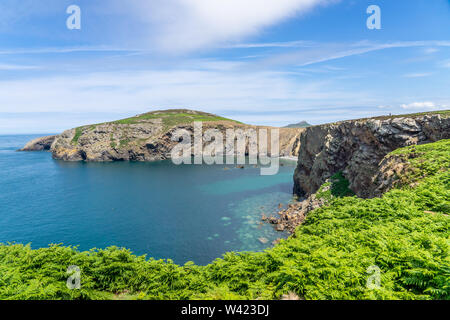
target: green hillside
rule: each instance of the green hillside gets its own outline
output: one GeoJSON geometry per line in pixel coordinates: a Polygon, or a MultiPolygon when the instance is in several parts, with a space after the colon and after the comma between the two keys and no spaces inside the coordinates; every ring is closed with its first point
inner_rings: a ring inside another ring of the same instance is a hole
{"type": "Polygon", "coordinates": [[[204,122],[213,121],[230,121],[240,123],[234,120],[218,116],[217,115],[204,112],[196,111],[185,109],[170,109],[168,110],[155,111],[142,114],[132,117],[120,120],[115,121],[112,123],[129,124],[138,123],[146,120],[153,119],[162,119],[164,125],[169,127],[187,123],[191,123],[195,121],[200,121],[204,122]]]}

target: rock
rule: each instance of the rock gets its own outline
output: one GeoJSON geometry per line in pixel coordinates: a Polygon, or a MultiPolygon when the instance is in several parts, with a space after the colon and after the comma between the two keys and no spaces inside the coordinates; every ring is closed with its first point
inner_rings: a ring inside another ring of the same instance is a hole
{"type": "Polygon", "coordinates": [[[266,244],[269,240],[268,239],[264,237],[261,237],[257,239],[263,244],[266,244]]]}
{"type": "Polygon", "coordinates": [[[308,196],[316,192],[323,183],[334,174],[341,171],[350,183],[350,187],[359,197],[370,198],[378,195],[387,188],[375,183],[380,163],[388,153],[400,147],[437,141],[437,140],[450,138],[450,118],[439,114],[420,114],[416,115],[408,115],[391,118],[381,117],[377,118],[345,121],[336,123],[309,127],[301,134],[300,143],[299,160],[294,175],[294,193],[299,196],[308,196]]]}
{"type": "Polygon", "coordinates": [[[304,300],[300,298],[297,294],[293,292],[289,292],[288,294],[283,294],[280,300],[304,300]]]}
{"type": "Polygon", "coordinates": [[[313,194],[301,201],[288,204],[288,209],[282,210],[278,212],[279,218],[271,217],[264,220],[269,223],[276,225],[275,229],[278,231],[287,231],[290,233],[294,233],[295,229],[301,224],[305,221],[307,214],[311,211],[323,206],[327,202],[323,199],[317,198],[315,194],[313,194]]]}
{"type": "Polygon", "coordinates": [[[271,217],[268,219],[269,223],[273,224],[277,224],[278,222],[277,218],[273,217],[271,217]]]}
{"type": "Polygon", "coordinates": [[[52,148],[51,147],[57,136],[53,135],[54,136],[47,136],[38,138],[31,141],[26,144],[23,148],[18,150],[19,151],[48,151],[52,148]]]}

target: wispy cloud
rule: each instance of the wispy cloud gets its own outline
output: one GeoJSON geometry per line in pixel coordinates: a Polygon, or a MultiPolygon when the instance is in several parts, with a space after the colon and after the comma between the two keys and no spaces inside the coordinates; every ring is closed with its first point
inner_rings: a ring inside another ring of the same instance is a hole
{"type": "Polygon", "coordinates": [[[203,66],[198,62],[189,69],[163,70],[147,70],[128,72],[101,72],[77,75],[72,74],[14,80],[0,81],[0,112],[10,112],[14,110],[25,112],[66,112],[74,110],[81,112],[123,112],[128,111],[144,112],[157,107],[188,107],[213,112],[217,110],[230,109],[253,110],[260,111],[283,107],[292,110],[300,110],[302,105],[311,108],[325,105],[343,106],[356,101],[365,102],[370,95],[366,92],[349,90],[344,90],[330,80],[300,80],[289,73],[265,70],[257,72],[234,67],[225,63],[207,63],[203,66]]]}
{"type": "Polygon", "coordinates": [[[412,73],[404,74],[403,77],[408,78],[416,78],[427,77],[433,75],[433,73],[429,72],[427,73],[412,73]]]}
{"type": "Polygon", "coordinates": [[[20,65],[12,64],[0,64],[0,71],[4,70],[8,71],[17,70],[27,70],[40,69],[40,67],[38,66],[20,65]]]}
{"type": "Polygon", "coordinates": [[[299,40],[297,41],[276,42],[272,42],[250,43],[243,43],[231,44],[222,46],[222,48],[291,48],[308,47],[312,47],[317,46],[317,42],[309,41],[305,41],[299,40]]]}
{"type": "Polygon", "coordinates": [[[86,52],[147,52],[151,52],[150,50],[139,48],[114,47],[104,46],[79,46],[77,47],[52,47],[32,48],[28,48],[0,49],[0,55],[23,55],[46,54],[54,54],[52,53],[61,54],[69,53],[86,52]]]}
{"type": "Polygon", "coordinates": [[[434,103],[436,102],[429,101],[426,101],[422,102],[415,102],[407,104],[402,104],[401,107],[403,109],[445,109],[449,107],[447,105],[439,104],[434,103]]]}
{"type": "Polygon", "coordinates": [[[317,42],[308,44],[308,48],[304,48],[292,52],[276,55],[266,59],[266,63],[271,64],[295,64],[298,66],[305,66],[339,59],[381,50],[398,48],[423,47],[432,45],[438,47],[450,47],[450,41],[444,41],[411,41],[389,42],[384,43],[367,41],[362,41],[350,43],[323,43],[317,42]]]}
{"type": "Polygon", "coordinates": [[[431,48],[427,48],[423,51],[427,54],[432,54],[438,52],[439,50],[438,48],[430,47],[431,48]]]}

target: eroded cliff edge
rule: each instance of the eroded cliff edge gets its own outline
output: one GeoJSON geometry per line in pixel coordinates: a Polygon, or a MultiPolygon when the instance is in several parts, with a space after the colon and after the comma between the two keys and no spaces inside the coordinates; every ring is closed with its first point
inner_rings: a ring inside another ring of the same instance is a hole
{"type": "Polygon", "coordinates": [[[345,177],[350,183],[349,188],[359,197],[368,198],[376,196],[389,187],[381,185],[387,182],[379,178],[379,168],[384,157],[390,152],[398,148],[406,146],[427,143],[450,138],[450,111],[443,111],[434,113],[384,117],[345,121],[329,124],[309,127],[301,135],[298,162],[294,175],[294,193],[300,196],[307,196],[315,193],[325,181],[338,172],[342,172],[345,177]]]}

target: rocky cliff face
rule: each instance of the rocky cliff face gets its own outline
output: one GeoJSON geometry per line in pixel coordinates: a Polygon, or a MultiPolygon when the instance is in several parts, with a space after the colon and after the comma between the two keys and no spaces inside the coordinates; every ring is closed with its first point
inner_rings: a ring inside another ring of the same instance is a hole
{"type": "Polygon", "coordinates": [[[341,122],[307,128],[302,134],[300,140],[301,147],[296,170],[294,176],[294,192],[300,196],[310,195],[316,192],[323,183],[334,174],[341,171],[350,182],[350,187],[358,196],[367,198],[379,195],[388,188],[389,181],[379,178],[387,175],[379,172],[380,164],[383,168],[382,160],[385,155],[398,148],[410,145],[421,144],[450,138],[450,119],[447,111],[441,114],[422,114],[406,116],[365,119],[341,122]]]}
{"type": "Polygon", "coordinates": [[[53,135],[54,136],[47,136],[38,138],[31,141],[26,144],[23,149],[17,150],[20,151],[49,151],[51,148],[52,143],[54,142],[57,136],[53,135]]]}
{"type": "MultiPolygon", "coordinates": [[[[245,130],[252,129],[271,128],[265,127],[251,126],[210,114],[189,110],[168,110],[149,113],[131,118],[107,123],[85,126],[68,130],[53,138],[50,149],[55,159],[70,161],[149,161],[169,159],[172,148],[179,142],[171,140],[176,131],[182,129],[190,133],[192,140],[194,135],[194,121],[203,121],[203,132],[209,129],[218,129],[225,138],[227,129],[240,129],[245,130]]],[[[303,129],[280,128],[280,156],[297,156],[299,148],[299,136],[303,129]]],[[[31,149],[39,146],[35,140],[26,145],[31,149]]],[[[270,155],[270,130],[269,132],[268,151],[270,155]]],[[[249,141],[246,141],[246,152],[249,148],[249,141]]]]}

